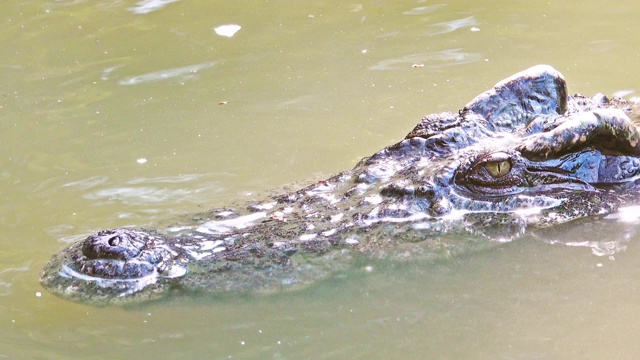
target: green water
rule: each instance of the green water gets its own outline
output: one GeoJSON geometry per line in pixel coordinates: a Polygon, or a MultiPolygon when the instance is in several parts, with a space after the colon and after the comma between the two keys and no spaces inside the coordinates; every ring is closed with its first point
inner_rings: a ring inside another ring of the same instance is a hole
{"type": "Polygon", "coordinates": [[[637,96],[640,37],[640,8],[630,3],[603,1],[570,2],[522,1],[436,3],[424,1],[315,2],[287,1],[109,1],[57,0],[37,2],[5,0],[0,7],[0,246],[0,358],[470,358],[503,359],[632,358],[640,349],[636,336],[640,327],[637,226],[604,221],[591,224],[588,231],[544,234],[445,264],[380,264],[370,273],[336,278],[301,292],[256,298],[181,298],[137,308],[95,308],[52,297],[38,285],[38,273],[52,253],[98,229],[129,225],[150,227],[236,199],[303,180],[310,181],[353,166],[359,159],[401,139],[427,113],[456,110],[501,79],[534,64],[549,63],[565,74],[572,93],[633,91],[627,96],[637,96]],[[629,238],[628,249],[609,257],[594,256],[589,248],[547,244],[545,236],[564,240],[629,238]],[[231,38],[217,35],[214,28],[228,23],[242,26],[231,38]]]}

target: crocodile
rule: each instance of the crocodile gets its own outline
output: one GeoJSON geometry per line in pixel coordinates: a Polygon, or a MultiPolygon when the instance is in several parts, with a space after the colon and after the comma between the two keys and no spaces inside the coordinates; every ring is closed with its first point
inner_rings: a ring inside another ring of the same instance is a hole
{"type": "Polygon", "coordinates": [[[564,76],[549,65],[537,65],[503,80],[468,103],[459,113],[447,112],[425,116],[403,140],[359,161],[355,167],[303,188],[248,203],[208,211],[192,221],[176,224],[161,230],[121,228],[100,231],[54,255],[41,272],[41,284],[51,292],[66,299],[91,304],[129,304],[163,298],[175,293],[268,293],[300,287],[379,259],[412,259],[418,257],[436,262],[517,239],[530,227],[543,228],[587,217],[600,217],[617,211],[620,207],[639,200],[636,182],[640,176],[640,135],[632,119],[636,110],[633,103],[617,97],[610,99],[601,93],[589,98],[578,94],[569,97],[564,76]]]}

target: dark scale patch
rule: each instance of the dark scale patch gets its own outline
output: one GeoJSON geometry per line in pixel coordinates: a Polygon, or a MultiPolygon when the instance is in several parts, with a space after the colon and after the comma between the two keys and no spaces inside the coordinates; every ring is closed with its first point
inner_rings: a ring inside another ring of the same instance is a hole
{"type": "Polygon", "coordinates": [[[415,191],[412,184],[405,182],[406,183],[395,182],[381,187],[380,191],[381,195],[391,197],[396,197],[409,196],[414,195],[415,191]]]}
{"type": "Polygon", "coordinates": [[[500,239],[501,241],[512,240],[520,236],[524,231],[527,225],[527,219],[512,213],[472,213],[464,215],[464,220],[467,224],[469,232],[474,234],[483,236],[494,239],[500,239]]]}
{"type": "Polygon", "coordinates": [[[463,118],[449,112],[429,115],[423,118],[405,138],[408,139],[416,137],[421,137],[426,139],[439,134],[448,129],[456,129],[460,128],[460,124],[465,120],[463,118]]]}
{"type": "Polygon", "coordinates": [[[315,253],[320,254],[328,252],[332,248],[331,244],[328,240],[324,239],[313,239],[311,240],[301,241],[300,248],[307,252],[315,253]]]}

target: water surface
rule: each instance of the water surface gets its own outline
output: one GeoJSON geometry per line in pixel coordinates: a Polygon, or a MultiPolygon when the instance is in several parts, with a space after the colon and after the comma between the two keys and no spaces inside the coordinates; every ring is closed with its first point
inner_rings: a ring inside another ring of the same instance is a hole
{"type": "Polygon", "coordinates": [[[579,3],[524,1],[475,2],[377,1],[346,3],[339,2],[170,0],[124,1],[59,0],[38,2],[6,0],[0,4],[0,130],[2,137],[0,164],[0,246],[0,358],[98,358],[129,357],[158,358],[481,358],[530,359],[630,357],[638,352],[640,276],[635,257],[640,255],[637,221],[599,220],[527,235],[522,240],[445,263],[376,263],[371,273],[359,269],[300,292],[255,298],[182,298],[135,308],[97,308],[68,302],[46,293],[37,282],[39,271],[52,253],[96,230],[127,225],[153,227],[172,219],[295,182],[312,181],[353,166],[359,159],[401,139],[427,113],[456,110],[501,79],[537,63],[549,63],[565,74],[571,92],[637,95],[640,38],[639,9],[621,2],[589,1],[579,3]],[[216,27],[238,25],[232,36],[218,35],[216,27]],[[609,239],[626,246],[608,251],[609,239]]]}

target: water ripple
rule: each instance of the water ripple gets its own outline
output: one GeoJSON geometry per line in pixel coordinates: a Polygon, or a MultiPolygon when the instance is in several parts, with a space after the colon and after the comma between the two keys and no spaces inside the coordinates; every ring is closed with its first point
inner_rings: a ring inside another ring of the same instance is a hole
{"type": "Polygon", "coordinates": [[[13,268],[8,268],[0,271],[0,296],[6,296],[12,293],[11,292],[10,288],[13,282],[17,276],[15,273],[20,272],[20,273],[29,271],[29,265],[13,268]]]}
{"type": "Polygon", "coordinates": [[[423,63],[425,67],[432,68],[439,68],[476,62],[481,60],[480,54],[463,52],[459,49],[448,49],[436,52],[429,52],[407,55],[399,58],[384,60],[369,68],[371,70],[395,70],[409,67],[413,64],[419,63],[423,63]]]}
{"type": "Polygon", "coordinates": [[[63,187],[75,187],[84,191],[83,197],[93,201],[98,205],[113,203],[115,201],[131,205],[153,204],[177,201],[178,200],[199,203],[211,198],[212,194],[224,191],[219,181],[213,180],[202,181],[204,177],[215,176],[228,176],[229,174],[218,173],[214,174],[184,174],[176,176],[146,177],[139,177],[128,180],[123,186],[114,185],[105,177],[92,177],[64,184],[63,187]]]}
{"type": "Polygon", "coordinates": [[[178,77],[182,80],[188,80],[196,78],[196,73],[201,70],[214,66],[217,62],[213,61],[183,67],[171,68],[149,73],[128,77],[119,81],[119,85],[128,86],[144,83],[156,82],[178,77]]]}
{"type": "Polygon", "coordinates": [[[145,0],[137,2],[135,7],[128,8],[128,10],[136,14],[147,14],[154,11],[158,10],[166,6],[171,3],[176,2],[180,0],[145,0]]]}
{"type": "Polygon", "coordinates": [[[439,9],[447,5],[445,4],[435,4],[433,5],[417,7],[416,7],[410,10],[406,11],[401,14],[406,15],[423,15],[425,14],[434,12],[439,9]]]}
{"type": "Polygon", "coordinates": [[[165,202],[171,199],[182,198],[193,193],[193,191],[185,189],[177,189],[171,190],[148,186],[144,186],[140,187],[121,187],[99,190],[85,195],[85,198],[92,200],[105,200],[110,201],[116,199],[121,200],[129,204],[143,204],[150,203],[165,202]]]}
{"type": "Polygon", "coordinates": [[[62,187],[77,187],[83,190],[86,190],[93,187],[103,184],[109,180],[106,176],[94,176],[88,178],[75,181],[64,184],[62,187]]]}
{"type": "Polygon", "coordinates": [[[474,26],[480,23],[472,16],[468,16],[470,17],[450,21],[433,24],[430,26],[436,28],[440,29],[436,31],[429,34],[432,36],[452,32],[457,30],[461,28],[474,26]]]}

